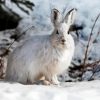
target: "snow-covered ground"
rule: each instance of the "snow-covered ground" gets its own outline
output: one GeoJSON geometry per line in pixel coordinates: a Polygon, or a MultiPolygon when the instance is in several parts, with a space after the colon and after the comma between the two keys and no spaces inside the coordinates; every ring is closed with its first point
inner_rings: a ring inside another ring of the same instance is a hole
{"type": "Polygon", "coordinates": [[[10,83],[0,82],[0,100],[100,100],[100,81],[93,81],[91,82],[72,83],[62,83],[62,86],[59,87],[55,86],[51,86],[35,85],[24,85],[16,83],[10,83]]]}

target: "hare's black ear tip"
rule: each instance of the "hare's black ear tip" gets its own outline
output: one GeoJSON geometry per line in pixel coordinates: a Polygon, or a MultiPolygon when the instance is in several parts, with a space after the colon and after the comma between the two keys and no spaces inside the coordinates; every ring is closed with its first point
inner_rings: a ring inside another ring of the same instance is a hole
{"type": "Polygon", "coordinates": [[[72,11],[74,10],[75,11],[79,10],[77,8],[73,8],[72,11]]]}
{"type": "Polygon", "coordinates": [[[77,12],[77,9],[76,8],[72,8],[68,13],[75,12],[77,12]]]}
{"type": "Polygon", "coordinates": [[[54,11],[58,12],[59,11],[55,8],[53,8],[52,11],[54,11]]]}

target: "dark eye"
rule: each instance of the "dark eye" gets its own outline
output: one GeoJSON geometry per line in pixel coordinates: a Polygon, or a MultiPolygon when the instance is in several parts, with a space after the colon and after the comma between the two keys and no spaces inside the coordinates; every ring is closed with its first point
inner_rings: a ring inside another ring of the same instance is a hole
{"type": "Polygon", "coordinates": [[[58,29],[56,33],[57,34],[59,34],[58,29]]]}

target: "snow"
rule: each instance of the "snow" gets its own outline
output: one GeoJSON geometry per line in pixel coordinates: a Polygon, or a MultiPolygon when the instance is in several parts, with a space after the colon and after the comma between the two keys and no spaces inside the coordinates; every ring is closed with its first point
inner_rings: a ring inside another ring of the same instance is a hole
{"type": "Polygon", "coordinates": [[[82,82],[78,83],[80,82],[72,83],[62,83],[62,85],[58,87],[59,86],[52,86],[54,85],[50,86],[36,85],[23,85],[18,83],[14,83],[2,82],[1,80],[0,85],[0,100],[100,100],[100,81],[96,80],[98,81],[86,82],[82,82]]]}

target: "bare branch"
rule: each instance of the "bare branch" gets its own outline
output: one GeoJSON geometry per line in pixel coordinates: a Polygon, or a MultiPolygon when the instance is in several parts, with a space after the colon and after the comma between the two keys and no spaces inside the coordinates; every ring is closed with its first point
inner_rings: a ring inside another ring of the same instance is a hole
{"type": "Polygon", "coordinates": [[[92,67],[98,65],[100,62],[100,60],[98,60],[92,63],[86,64],[85,68],[86,67],[92,67]]]}
{"type": "Polygon", "coordinates": [[[100,16],[100,13],[99,13],[95,20],[95,21],[91,30],[90,36],[88,42],[87,46],[86,47],[85,55],[83,63],[83,67],[85,67],[88,55],[88,52],[90,44],[92,37],[94,28],[96,24],[96,23],[98,20],[100,16]]]}
{"type": "Polygon", "coordinates": [[[16,4],[18,8],[19,8],[26,13],[29,14],[29,12],[23,8],[17,3],[16,4]]]}
{"type": "Polygon", "coordinates": [[[100,29],[99,27],[99,31],[98,31],[96,36],[94,40],[93,39],[93,43],[94,43],[100,34],[100,29]]]}
{"type": "Polygon", "coordinates": [[[34,3],[31,2],[26,0],[11,0],[11,2],[15,3],[20,9],[21,10],[28,14],[29,14],[28,10],[26,10],[19,5],[20,4],[24,5],[25,6],[31,10],[33,10],[34,3]]]}

